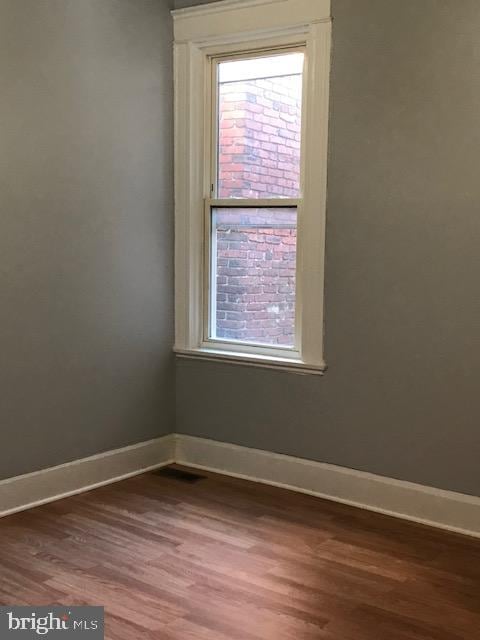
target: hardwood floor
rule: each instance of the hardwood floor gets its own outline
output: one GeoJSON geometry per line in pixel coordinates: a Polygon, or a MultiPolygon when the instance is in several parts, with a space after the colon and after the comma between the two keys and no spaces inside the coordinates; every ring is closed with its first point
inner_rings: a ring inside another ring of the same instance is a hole
{"type": "Polygon", "coordinates": [[[480,640],[480,540],[470,539],[288,491],[210,474],[198,480],[153,472],[0,520],[0,604],[94,604],[106,607],[106,638],[113,640],[316,640],[480,640]]]}

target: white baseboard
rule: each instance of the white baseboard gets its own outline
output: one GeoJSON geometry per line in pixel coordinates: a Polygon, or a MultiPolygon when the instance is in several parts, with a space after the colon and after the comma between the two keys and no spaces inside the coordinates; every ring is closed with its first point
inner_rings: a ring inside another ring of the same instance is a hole
{"type": "Polygon", "coordinates": [[[127,478],[174,462],[175,439],[172,434],[158,438],[77,460],[68,463],[0,481],[0,517],[24,510],[127,478]]]}
{"type": "Polygon", "coordinates": [[[205,439],[176,434],[175,459],[178,464],[219,473],[292,490],[392,516],[480,538],[480,498],[403,481],[337,466],[205,439]]]}
{"type": "Polygon", "coordinates": [[[179,434],[173,434],[68,463],[0,481],[0,517],[111,483],[161,467],[174,462],[194,468],[206,470],[296,491],[392,516],[480,538],[480,498],[305,459],[179,434]]]}

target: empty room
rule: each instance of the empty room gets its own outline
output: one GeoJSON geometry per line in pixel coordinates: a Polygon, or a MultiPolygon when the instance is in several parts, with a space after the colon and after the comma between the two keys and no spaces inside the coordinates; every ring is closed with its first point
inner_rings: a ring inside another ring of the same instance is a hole
{"type": "Polygon", "coordinates": [[[480,1],[473,0],[0,0],[0,640],[81,638],[97,640],[480,640],[480,1]]]}

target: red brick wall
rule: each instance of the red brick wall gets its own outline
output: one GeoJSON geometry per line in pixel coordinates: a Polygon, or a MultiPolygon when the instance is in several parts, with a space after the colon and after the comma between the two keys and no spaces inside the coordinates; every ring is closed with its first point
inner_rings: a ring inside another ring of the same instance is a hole
{"type": "Polygon", "coordinates": [[[300,145],[301,106],[301,76],[288,76],[278,78],[226,83],[220,86],[219,176],[219,197],[235,197],[266,198],[274,196],[298,197],[300,145]]]}
{"type": "MultiPolygon", "coordinates": [[[[243,210],[232,215],[232,210],[221,210],[217,215],[217,294],[216,337],[281,345],[294,345],[296,234],[296,211],[291,209],[263,210],[243,210]]],[[[258,198],[298,196],[300,144],[301,86],[299,76],[225,83],[220,89],[219,174],[219,197],[237,197],[258,198]]]]}
{"type": "Polygon", "coordinates": [[[217,337],[271,344],[292,345],[294,341],[296,228],[296,212],[292,210],[272,211],[267,214],[262,209],[260,224],[256,213],[231,214],[231,210],[221,210],[217,215],[217,296],[216,333],[217,337]],[[271,227],[266,219],[270,217],[272,221],[281,215],[281,226],[271,227]],[[240,225],[234,218],[242,218],[240,225]]]}

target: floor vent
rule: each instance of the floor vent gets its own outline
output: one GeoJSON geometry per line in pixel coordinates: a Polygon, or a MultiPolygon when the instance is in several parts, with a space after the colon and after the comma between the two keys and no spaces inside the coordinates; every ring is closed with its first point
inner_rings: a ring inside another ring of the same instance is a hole
{"type": "Polygon", "coordinates": [[[192,472],[181,470],[171,467],[165,467],[156,471],[152,472],[153,474],[167,479],[176,480],[187,483],[194,483],[206,478],[206,477],[192,472]]]}

